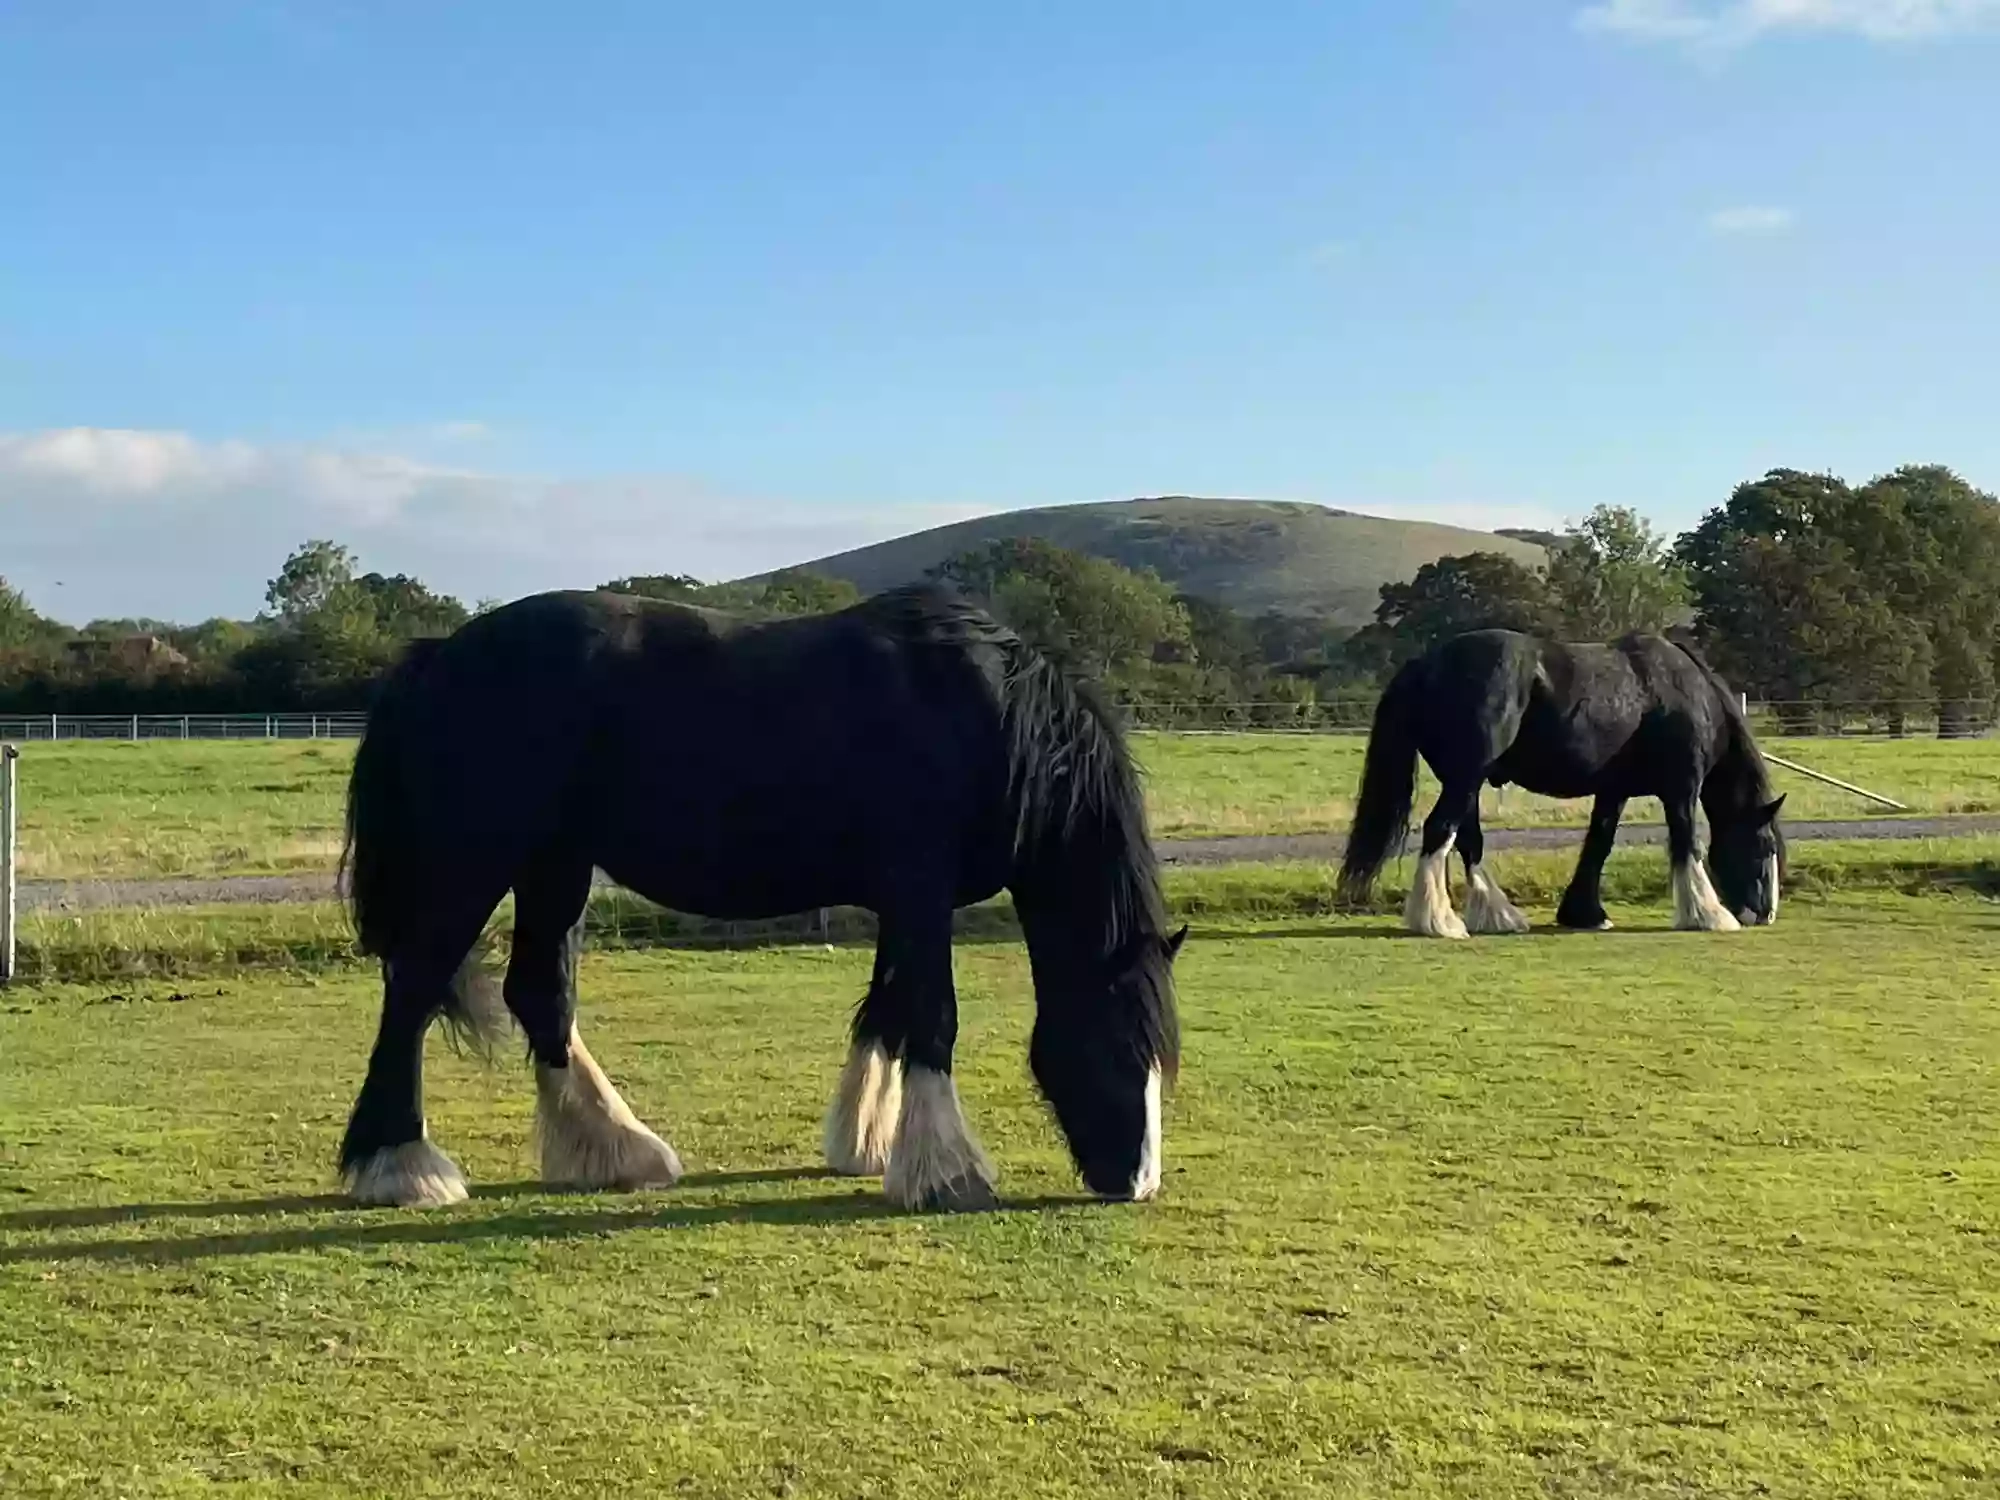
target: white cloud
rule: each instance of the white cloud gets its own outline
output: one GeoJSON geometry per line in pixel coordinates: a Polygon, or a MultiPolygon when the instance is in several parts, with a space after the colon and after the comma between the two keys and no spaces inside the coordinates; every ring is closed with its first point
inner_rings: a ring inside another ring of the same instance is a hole
{"type": "Polygon", "coordinates": [[[1845,33],[1876,41],[1912,41],[1980,31],[2000,19],[2000,0],[1731,0],[1723,5],[1692,0],[1603,0],[1576,13],[1576,22],[1581,29],[1621,34],[1645,40],[1676,41],[1707,47],[1740,47],[1774,34],[1812,32],[1845,33]]]}
{"type": "Polygon", "coordinates": [[[1741,205],[1718,209],[1708,216],[1707,225],[1713,233],[1725,236],[1760,236],[1781,233],[1793,227],[1796,217],[1790,209],[1771,205],[1741,205]]]}
{"type": "Polygon", "coordinates": [[[188,620],[218,614],[247,615],[261,606],[262,587],[292,547],[309,538],[329,536],[353,547],[365,567],[412,573],[467,600],[596,583],[628,573],[683,572],[710,578],[740,576],[980,513],[962,505],[838,509],[762,502],[671,474],[577,481],[490,473],[357,448],[207,442],[179,432],[74,428],[0,435],[0,570],[40,608],[65,620],[129,614],[188,620]]]}
{"type": "Polygon", "coordinates": [[[440,442],[465,443],[482,441],[494,435],[491,428],[486,422],[469,419],[458,419],[433,424],[429,430],[430,435],[440,442]]]}

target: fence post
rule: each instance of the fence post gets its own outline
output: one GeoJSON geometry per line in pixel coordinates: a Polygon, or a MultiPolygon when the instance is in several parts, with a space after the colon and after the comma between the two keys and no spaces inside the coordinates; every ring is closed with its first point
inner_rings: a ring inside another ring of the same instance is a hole
{"type": "Polygon", "coordinates": [[[135,742],[139,740],[139,719],[137,714],[132,714],[130,722],[130,739],[135,742]]]}
{"type": "Polygon", "coordinates": [[[0,745],[0,985],[12,983],[15,973],[16,941],[16,915],[17,747],[12,744],[0,745]]]}

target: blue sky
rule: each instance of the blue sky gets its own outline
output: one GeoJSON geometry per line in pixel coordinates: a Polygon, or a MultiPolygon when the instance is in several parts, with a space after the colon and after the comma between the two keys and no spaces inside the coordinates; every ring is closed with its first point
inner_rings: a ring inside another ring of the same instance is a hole
{"type": "Polygon", "coordinates": [[[1167,492],[1281,497],[1482,525],[1558,522],[1604,500],[1636,504],[1676,528],[1771,464],[1865,475],[1908,461],[1941,462],[2000,486],[1993,361],[2000,333],[2000,0],[1481,0],[1014,3],[448,4],[440,0],[15,0],[0,25],[0,572],[57,614],[248,612],[291,543],[324,534],[472,597],[591,582],[621,571],[743,572],[981,510],[1167,492]]]}

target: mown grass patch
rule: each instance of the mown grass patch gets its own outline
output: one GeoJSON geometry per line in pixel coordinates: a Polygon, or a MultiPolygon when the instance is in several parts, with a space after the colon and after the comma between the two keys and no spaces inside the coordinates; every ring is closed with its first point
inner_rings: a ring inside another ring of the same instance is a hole
{"type": "MultiPolygon", "coordinates": [[[[1359,735],[1238,734],[1144,734],[1135,740],[1145,766],[1153,826],[1164,837],[1346,832],[1360,779],[1366,740],[1359,735]]],[[[1911,814],[1983,813],[2000,810],[2000,742],[1988,740],[1772,740],[1765,745],[1783,757],[1906,804],[1911,814]]],[[[1482,818],[1489,827],[1580,826],[1588,820],[1590,802],[1545,799],[1512,788],[1482,791],[1482,818]]],[[[1786,817],[1796,820],[1881,816],[1884,808],[1780,767],[1772,770],[1777,787],[1786,795],[1786,817]]],[[[1628,812],[1630,821],[1659,822],[1662,814],[1655,799],[1639,799],[1628,812]]],[[[1438,791],[1426,767],[1419,774],[1419,817],[1438,791]]]]}
{"type": "Polygon", "coordinates": [[[869,960],[863,947],[601,953],[584,961],[585,1031],[637,1110],[678,1144],[693,1175],[676,1191],[625,1198],[546,1196],[531,1181],[528,1078],[512,1057],[489,1070],[431,1044],[430,1127],[480,1187],[473,1203],[432,1215],[351,1209],[327,1196],[330,1157],[373,1033],[372,975],[241,975],[193,990],[43,987],[0,1008],[0,1494],[161,1496],[1064,1495],[1894,1497],[1993,1493],[2000,1471],[2000,1021],[1990,906],[1874,892],[1813,902],[1772,929],[1723,939],[1658,931],[1659,911],[1619,907],[1619,933],[1459,944],[1383,939],[1380,918],[1318,918],[1204,934],[1180,962],[1186,1066],[1168,1105],[1166,1192],[1143,1209],[1084,1205],[1023,1065],[1031,996],[1017,943],[962,947],[960,1089],[1002,1172],[1003,1212],[960,1220],[884,1215],[873,1187],[816,1176],[816,1131],[869,960]]]}
{"type": "MultiPolygon", "coordinates": [[[[115,908],[31,912],[22,916],[18,971],[29,983],[197,976],[268,967],[318,970],[356,963],[348,920],[338,903],[323,901],[197,907],[115,908]]],[[[1785,909],[1848,892],[1874,891],[1980,899],[2000,896],[2000,835],[1934,840],[1819,841],[1794,846],[1785,909]]],[[[870,915],[843,908],[767,922],[726,923],[668,911],[620,891],[602,890],[586,913],[586,940],[600,950],[868,943],[875,929],[870,915]]],[[[1335,914],[1332,868],[1322,862],[1294,862],[1169,868],[1164,875],[1170,903],[1178,918],[1216,926],[1335,914]]],[[[1539,922],[1549,923],[1576,861],[1576,850],[1496,852],[1487,862],[1510,894],[1539,922]]],[[[1620,849],[1606,868],[1607,900],[1644,909],[1648,920],[1663,918],[1671,896],[1664,850],[1656,846],[1620,849]]],[[[959,930],[969,936],[1014,940],[1018,928],[1004,898],[959,913],[959,930]]],[[[1400,909],[1414,861],[1405,859],[1387,867],[1367,907],[1382,919],[1400,909]]],[[[504,903],[491,925],[494,940],[503,942],[512,907],[504,903]]]]}
{"type": "MultiPolygon", "coordinates": [[[[135,744],[76,742],[29,746],[22,761],[21,868],[28,879],[330,871],[338,858],[350,742],[157,742],[135,744]]],[[[1169,836],[1346,832],[1365,742],[1357,735],[1181,735],[1136,735],[1155,834],[1169,836]]],[[[1772,741],[1788,757],[1897,799],[1918,814],[2000,811],[2000,741],[1772,741]]],[[[1582,825],[1589,803],[1554,801],[1488,788],[1482,806],[1489,826],[1582,825]]],[[[1777,776],[1791,819],[1865,817],[1882,811],[1847,793],[1780,770],[1777,776]]],[[[1659,821],[1658,804],[1642,799],[1629,812],[1633,821],[1659,821]]],[[[1425,773],[1420,808],[1435,794],[1425,773]]]]}

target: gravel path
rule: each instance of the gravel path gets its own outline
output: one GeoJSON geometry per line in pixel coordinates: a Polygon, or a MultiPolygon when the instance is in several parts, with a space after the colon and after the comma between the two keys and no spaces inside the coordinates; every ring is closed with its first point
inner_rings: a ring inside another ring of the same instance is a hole
{"type": "MultiPolygon", "coordinates": [[[[337,893],[330,872],[275,875],[22,882],[17,901],[22,912],[116,908],[165,908],[228,904],[283,904],[329,899],[337,893]]],[[[1285,860],[1329,861],[1338,857],[1344,842],[1339,835],[1291,835],[1159,840],[1158,847],[1164,864],[1186,866],[1285,860]]],[[[2000,832],[2000,814],[1913,818],[1875,818],[1786,824],[1789,840],[1918,839],[2000,832]]],[[[1583,837],[1581,828],[1487,829],[1487,844],[1494,848],[1575,848],[1583,837]]],[[[1620,843],[1633,845],[1658,844],[1665,839],[1663,824],[1627,824],[1620,830],[1620,843]]]]}

